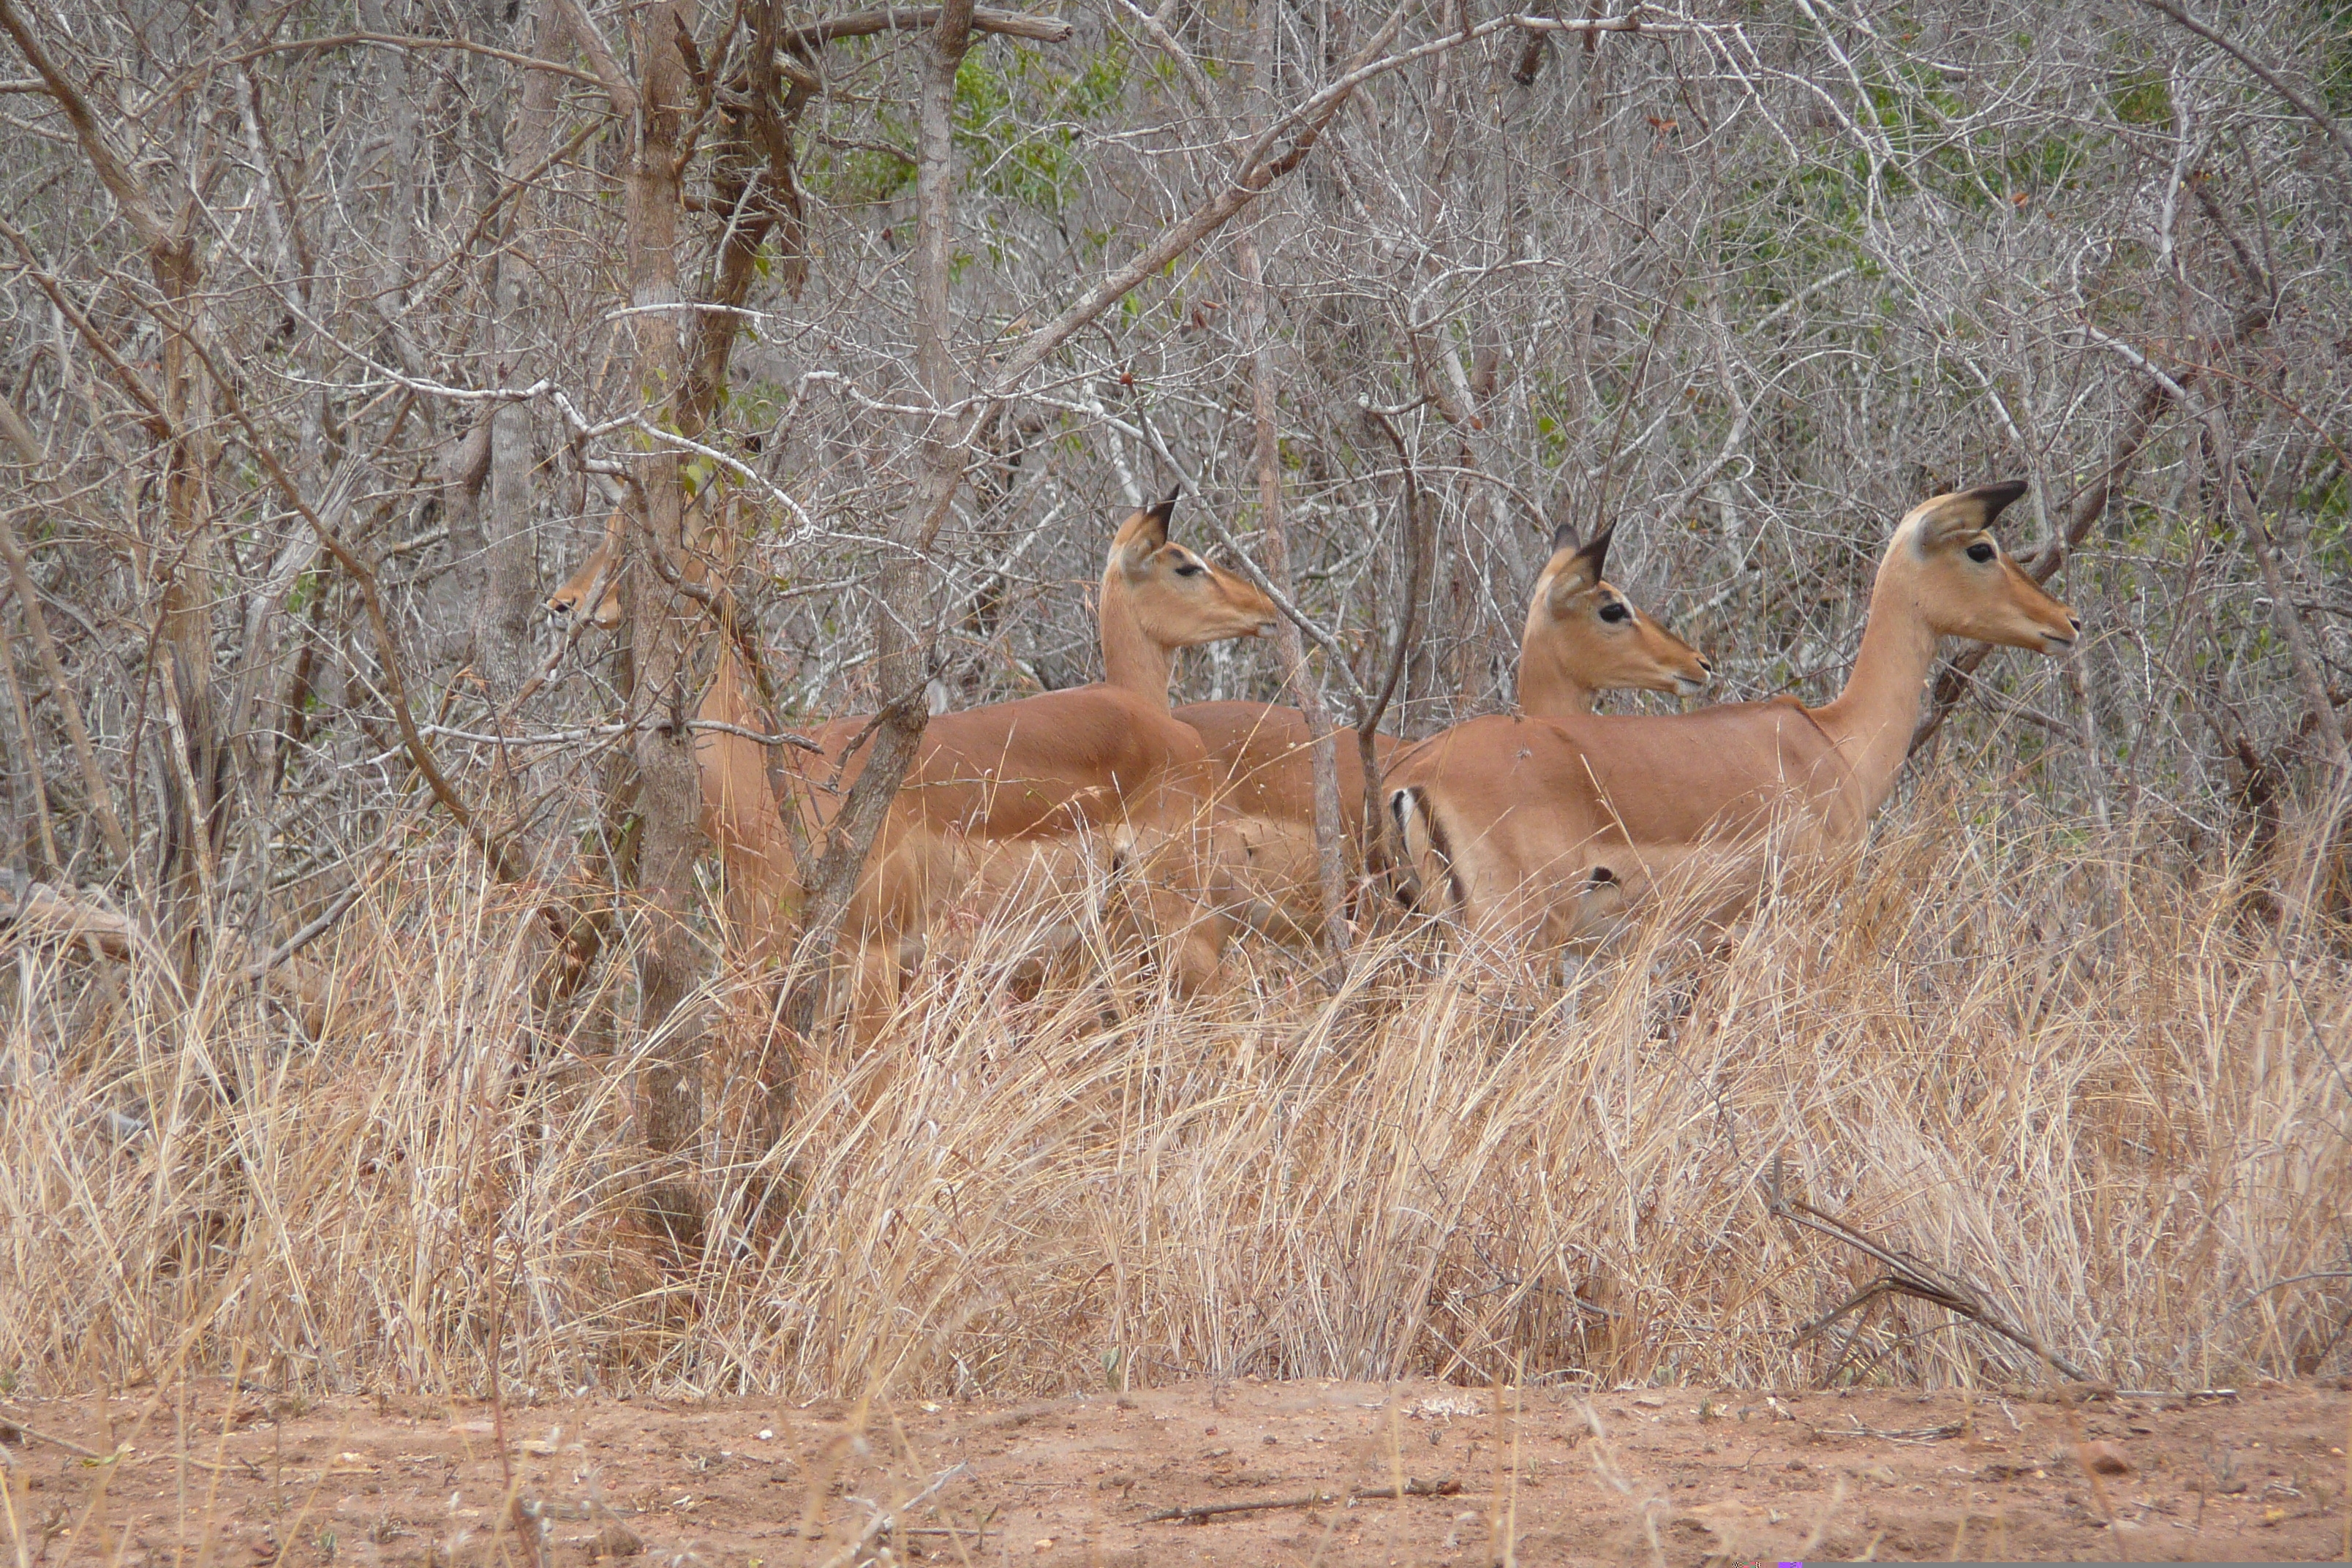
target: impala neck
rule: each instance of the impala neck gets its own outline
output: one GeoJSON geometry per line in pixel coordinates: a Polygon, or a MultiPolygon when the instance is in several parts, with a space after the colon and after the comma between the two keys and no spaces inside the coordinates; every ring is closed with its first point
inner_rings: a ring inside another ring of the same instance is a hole
{"type": "Polygon", "coordinates": [[[1874,813],[1893,790],[1919,718],[1922,694],[1932,679],[1938,638],[1913,594],[1900,537],[1882,563],[1874,588],[1866,626],[1848,681],[1838,698],[1810,714],[1835,743],[1848,764],[1866,813],[1874,813]]]}
{"type": "Polygon", "coordinates": [[[1174,651],[1147,635],[1134,609],[1124,574],[1116,562],[1105,572],[1099,600],[1099,621],[1106,684],[1127,690],[1164,712],[1170,710],[1169,694],[1173,679],[1174,651]]]}
{"type": "Polygon", "coordinates": [[[1532,611],[1523,639],[1518,681],[1519,708],[1526,716],[1545,719],[1591,713],[1594,691],[1575,679],[1554,639],[1545,635],[1532,611]]]}
{"type": "Polygon", "coordinates": [[[737,723],[748,727],[761,727],[764,723],[750,695],[748,676],[734,647],[722,646],[705,702],[722,722],[737,723]]]}

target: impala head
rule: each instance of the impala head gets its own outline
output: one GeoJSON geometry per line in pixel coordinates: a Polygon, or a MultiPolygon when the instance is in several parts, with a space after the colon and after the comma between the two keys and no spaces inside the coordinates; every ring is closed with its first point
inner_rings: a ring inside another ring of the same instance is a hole
{"type": "Polygon", "coordinates": [[[1276,614],[1273,602],[1249,583],[1213,565],[1168,537],[1168,524],[1177,498],[1172,492],[1166,500],[1131,515],[1118,529],[1112,542],[1103,584],[1102,611],[1107,639],[1114,635],[1113,619],[1123,615],[1131,629],[1160,648],[1171,650],[1232,638],[1265,635],[1273,629],[1276,614]]]}
{"type": "Polygon", "coordinates": [[[623,616],[615,567],[618,556],[617,529],[610,529],[595,552],[543,602],[549,615],[559,622],[567,622],[586,607],[593,626],[609,631],[618,626],[623,616]]]}
{"type": "MultiPolygon", "coordinates": [[[[608,632],[619,626],[623,613],[619,589],[622,532],[627,520],[617,508],[611,515],[598,547],[543,603],[550,616],[560,622],[570,620],[586,608],[593,625],[608,632]]],[[[732,528],[717,536],[708,528],[702,496],[688,501],[681,521],[681,535],[686,547],[685,573],[698,581],[724,565],[724,558],[711,555],[714,549],[730,552],[738,534],[732,528]]]]}
{"type": "MultiPolygon", "coordinates": [[[[1645,689],[1688,696],[1702,690],[1712,676],[1709,661],[1644,613],[1602,574],[1614,525],[1580,545],[1572,525],[1563,525],[1554,536],[1552,555],[1540,573],[1529,608],[1522,646],[1522,706],[1532,713],[1550,705],[1545,694],[1556,691],[1580,693],[1610,689],[1645,689]]],[[[1580,710],[1589,705],[1579,696],[1571,704],[1580,710]]]]}
{"type": "Polygon", "coordinates": [[[2001,510],[2027,490],[2024,482],[2010,481],[1938,496],[1914,508],[1899,523],[1881,570],[1881,583],[1895,574],[1927,623],[1937,633],[2053,654],[2071,648],[2082,630],[2080,617],[2045,592],[2018,566],[1989,531],[2001,510]]]}

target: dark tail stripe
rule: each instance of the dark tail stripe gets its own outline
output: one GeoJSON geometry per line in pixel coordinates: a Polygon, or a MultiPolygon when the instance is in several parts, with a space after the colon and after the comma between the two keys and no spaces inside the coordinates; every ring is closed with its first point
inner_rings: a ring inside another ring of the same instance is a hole
{"type": "MultiPolygon", "coordinates": [[[[1418,817],[1424,830],[1432,852],[1444,867],[1447,888],[1453,905],[1458,910],[1465,903],[1450,840],[1444,827],[1425,795],[1416,786],[1405,786],[1392,794],[1391,806],[1407,862],[1411,865],[1411,837],[1408,828],[1409,818],[1418,817]]],[[[1409,906],[1420,911],[1420,903],[1407,888],[1405,893],[1409,906]]],[[[1412,868],[1418,876],[1418,865],[1412,868]]]]}
{"type": "Polygon", "coordinates": [[[1419,910],[1416,896],[1418,868],[1413,865],[1408,829],[1409,800],[1415,793],[1411,785],[1391,792],[1389,802],[1390,816],[1396,831],[1398,872],[1394,889],[1400,900],[1409,910],[1419,910]]]}

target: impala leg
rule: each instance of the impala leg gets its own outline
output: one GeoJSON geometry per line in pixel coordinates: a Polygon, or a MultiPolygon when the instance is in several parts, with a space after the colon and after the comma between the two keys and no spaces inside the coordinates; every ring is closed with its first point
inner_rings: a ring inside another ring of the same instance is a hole
{"type": "Polygon", "coordinates": [[[1202,995],[1213,986],[1221,971],[1223,949],[1230,937],[1233,921],[1220,911],[1203,910],[1189,921],[1168,946],[1162,959],[1179,995],[1202,995]]]}
{"type": "Polygon", "coordinates": [[[1633,900],[1625,879],[1608,865],[1597,863],[1587,870],[1575,889],[1570,945],[1580,952],[1595,952],[1629,926],[1633,900]]]}
{"type": "Polygon", "coordinates": [[[1252,841],[1246,818],[1228,806],[1213,805],[1189,817],[1175,844],[1182,852],[1173,880],[1181,894],[1184,924],[1177,937],[1172,966],[1179,990],[1186,995],[1202,994],[1217,983],[1226,945],[1253,915],[1264,913],[1294,942],[1313,951],[1320,942],[1320,873],[1310,838],[1302,861],[1296,838],[1286,845],[1289,863],[1279,868],[1285,880],[1269,901],[1253,898],[1252,876],[1264,846],[1252,841]],[[1311,912],[1302,921],[1297,905],[1302,889],[1311,912]]]}
{"type": "Polygon", "coordinates": [[[1009,977],[1015,988],[1034,994],[1084,946],[1086,936],[1085,910],[1091,896],[1092,848],[1088,834],[1082,833],[1025,847],[1018,882],[1008,893],[1016,905],[1033,911],[1031,926],[1020,933],[1022,955],[1009,977]]]}
{"type": "Polygon", "coordinates": [[[861,1050],[876,1042],[893,1015],[901,994],[905,971],[900,940],[878,932],[859,942],[847,967],[847,1010],[853,1047],[861,1050]]]}
{"type": "Polygon", "coordinates": [[[1139,937],[1179,995],[1198,995],[1212,988],[1221,970],[1223,952],[1234,928],[1234,919],[1188,889],[1160,885],[1141,889],[1133,893],[1139,937]]]}
{"type": "Polygon", "coordinates": [[[1230,826],[1213,830],[1211,856],[1230,884],[1219,897],[1239,922],[1275,942],[1312,949],[1320,942],[1320,868],[1313,838],[1286,825],[1252,816],[1238,816],[1230,826]]]}
{"type": "Polygon", "coordinates": [[[1172,829],[1161,825],[1124,830],[1114,843],[1110,861],[1115,925],[1130,931],[1155,958],[1180,995],[1196,995],[1213,986],[1221,968],[1223,950],[1235,924],[1232,904],[1240,897],[1229,870],[1220,860],[1218,837],[1208,824],[1186,820],[1172,829]]]}

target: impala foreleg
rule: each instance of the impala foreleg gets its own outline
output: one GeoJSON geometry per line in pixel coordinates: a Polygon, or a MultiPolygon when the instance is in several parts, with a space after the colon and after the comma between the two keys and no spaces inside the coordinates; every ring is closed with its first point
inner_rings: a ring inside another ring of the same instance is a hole
{"type": "Polygon", "coordinates": [[[1627,926],[1633,896],[1627,881],[1607,864],[1592,864],[1570,878],[1564,887],[1555,890],[1538,923],[1547,949],[1569,954],[1591,956],[1627,926]]]}
{"type": "Polygon", "coordinates": [[[1221,969],[1223,953],[1244,902],[1227,862],[1231,850],[1230,824],[1190,817],[1176,824],[1122,825],[1109,845],[1110,894],[1119,920],[1150,951],[1180,994],[1197,994],[1213,985],[1221,969]]]}
{"type": "Polygon", "coordinates": [[[854,952],[846,954],[847,1009],[852,1040],[861,1048],[877,1039],[895,1013],[910,969],[909,958],[920,963],[921,941],[876,932],[856,943],[854,952]]]}

